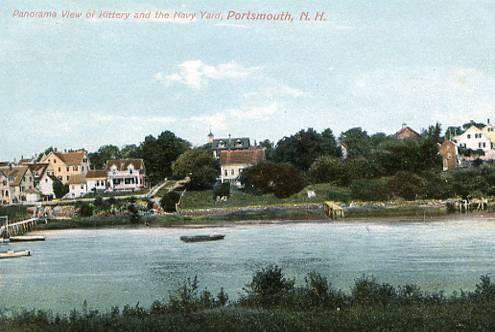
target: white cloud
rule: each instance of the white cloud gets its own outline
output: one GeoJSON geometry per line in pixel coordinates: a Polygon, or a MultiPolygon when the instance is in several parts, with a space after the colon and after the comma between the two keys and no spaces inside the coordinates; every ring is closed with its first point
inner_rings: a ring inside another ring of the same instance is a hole
{"type": "Polygon", "coordinates": [[[154,80],[161,81],[178,82],[194,89],[199,89],[203,86],[210,80],[236,80],[246,78],[252,75],[258,68],[256,67],[245,67],[232,61],[232,62],[216,65],[209,65],[200,60],[188,60],[179,65],[179,70],[178,72],[166,75],[161,72],[154,74],[154,80]]]}

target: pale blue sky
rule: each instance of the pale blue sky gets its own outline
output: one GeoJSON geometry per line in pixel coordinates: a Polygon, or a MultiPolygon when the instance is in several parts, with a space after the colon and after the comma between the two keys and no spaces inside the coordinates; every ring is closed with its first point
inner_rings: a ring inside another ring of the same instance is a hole
{"type": "Polygon", "coordinates": [[[29,156],[47,147],[96,149],[99,145],[138,143],[148,134],[155,135],[167,129],[195,144],[204,143],[210,126],[216,136],[248,136],[258,140],[268,138],[275,141],[302,128],[332,128],[336,134],[351,127],[360,126],[371,132],[395,132],[404,122],[418,130],[439,120],[444,126],[464,123],[471,119],[483,121],[495,115],[495,1],[312,1],[305,4],[301,1],[145,1],[75,1],[16,1],[0,2],[0,160],[29,156]],[[130,11],[154,9],[182,10],[187,12],[244,10],[278,12],[286,9],[295,16],[302,11],[324,11],[329,19],[324,23],[205,22],[200,20],[189,23],[155,22],[107,22],[12,18],[14,9],[26,10],[99,9],[130,11]]]}

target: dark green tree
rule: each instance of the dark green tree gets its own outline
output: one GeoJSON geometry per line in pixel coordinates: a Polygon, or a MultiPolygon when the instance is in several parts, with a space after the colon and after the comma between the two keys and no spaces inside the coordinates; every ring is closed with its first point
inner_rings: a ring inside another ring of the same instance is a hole
{"type": "Polygon", "coordinates": [[[212,154],[206,150],[202,149],[193,149],[185,152],[179,156],[173,165],[172,168],[174,178],[181,179],[188,176],[192,179],[188,188],[196,190],[203,189],[210,189],[214,183],[217,177],[217,171],[215,167],[215,162],[212,154]]]}
{"type": "Polygon", "coordinates": [[[61,181],[57,180],[54,180],[53,185],[53,190],[56,198],[60,199],[61,198],[66,195],[69,191],[69,187],[68,185],[64,185],[61,181]]]}
{"type": "Polygon", "coordinates": [[[164,131],[156,138],[151,135],[147,136],[140,146],[143,160],[144,160],[149,181],[154,184],[162,180],[166,177],[172,175],[172,163],[183,153],[190,148],[190,143],[178,137],[173,133],[169,131],[164,131]]]}
{"type": "Polygon", "coordinates": [[[142,154],[139,147],[135,144],[130,144],[122,147],[120,151],[121,155],[122,158],[127,159],[131,159],[142,158],[142,154]]]}
{"type": "Polygon", "coordinates": [[[112,145],[104,145],[99,148],[96,152],[89,153],[88,157],[89,157],[92,167],[99,169],[103,168],[108,160],[116,159],[120,159],[122,156],[119,147],[112,145]]]}
{"type": "Polygon", "coordinates": [[[338,184],[342,184],[347,183],[347,175],[342,161],[338,158],[330,156],[322,156],[317,159],[311,166],[309,170],[309,174],[311,179],[314,183],[324,183],[328,182],[338,184]]]}
{"type": "Polygon", "coordinates": [[[265,149],[265,154],[266,160],[273,160],[274,150],[274,143],[271,141],[267,139],[263,140],[264,141],[259,142],[259,146],[265,149]]]}
{"type": "Polygon", "coordinates": [[[274,160],[278,162],[285,162],[290,163],[301,170],[307,170],[317,158],[323,155],[329,155],[338,156],[337,151],[337,147],[334,138],[332,141],[332,135],[330,130],[325,130],[325,137],[310,127],[306,130],[302,130],[291,136],[282,138],[277,144],[274,155],[274,160]]]}
{"type": "Polygon", "coordinates": [[[364,132],[360,127],[355,127],[341,133],[339,140],[341,144],[345,145],[347,149],[348,155],[349,158],[358,157],[365,157],[369,154],[371,146],[370,142],[370,138],[365,130],[364,132]]]}
{"type": "Polygon", "coordinates": [[[298,170],[292,166],[287,164],[277,164],[270,162],[265,162],[249,168],[245,169],[241,176],[240,181],[244,186],[246,191],[257,195],[269,193],[273,193],[276,197],[281,198],[288,197],[302,190],[305,185],[304,179],[298,170]]]}

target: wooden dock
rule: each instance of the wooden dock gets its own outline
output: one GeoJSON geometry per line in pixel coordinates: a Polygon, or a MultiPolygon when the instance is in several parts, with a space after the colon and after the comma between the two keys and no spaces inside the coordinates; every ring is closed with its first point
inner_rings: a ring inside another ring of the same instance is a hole
{"type": "Polygon", "coordinates": [[[32,218],[21,221],[18,221],[13,223],[9,223],[7,218],[4,225],[0,227],[0,237],[4,238],[8,238],[12,236],[19,236],[28,232],[32,231],[39,222],[47,223],[47,220],[43,218],[32,218]]]}

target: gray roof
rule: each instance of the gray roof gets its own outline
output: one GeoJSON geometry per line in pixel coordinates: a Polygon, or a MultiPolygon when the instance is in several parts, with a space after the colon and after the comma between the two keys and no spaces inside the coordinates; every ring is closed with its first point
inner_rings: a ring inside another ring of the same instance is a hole
{"type": "Polygon", "coordinates": [[[211,144],[211,149],[214,150],[221,150],[226,149],[230,150],[243,149],[248,149],[250,146],[250,139],[246,137],[241,137],[243,138],[226,138],[214,139],[212,143],[211,144]]]}

